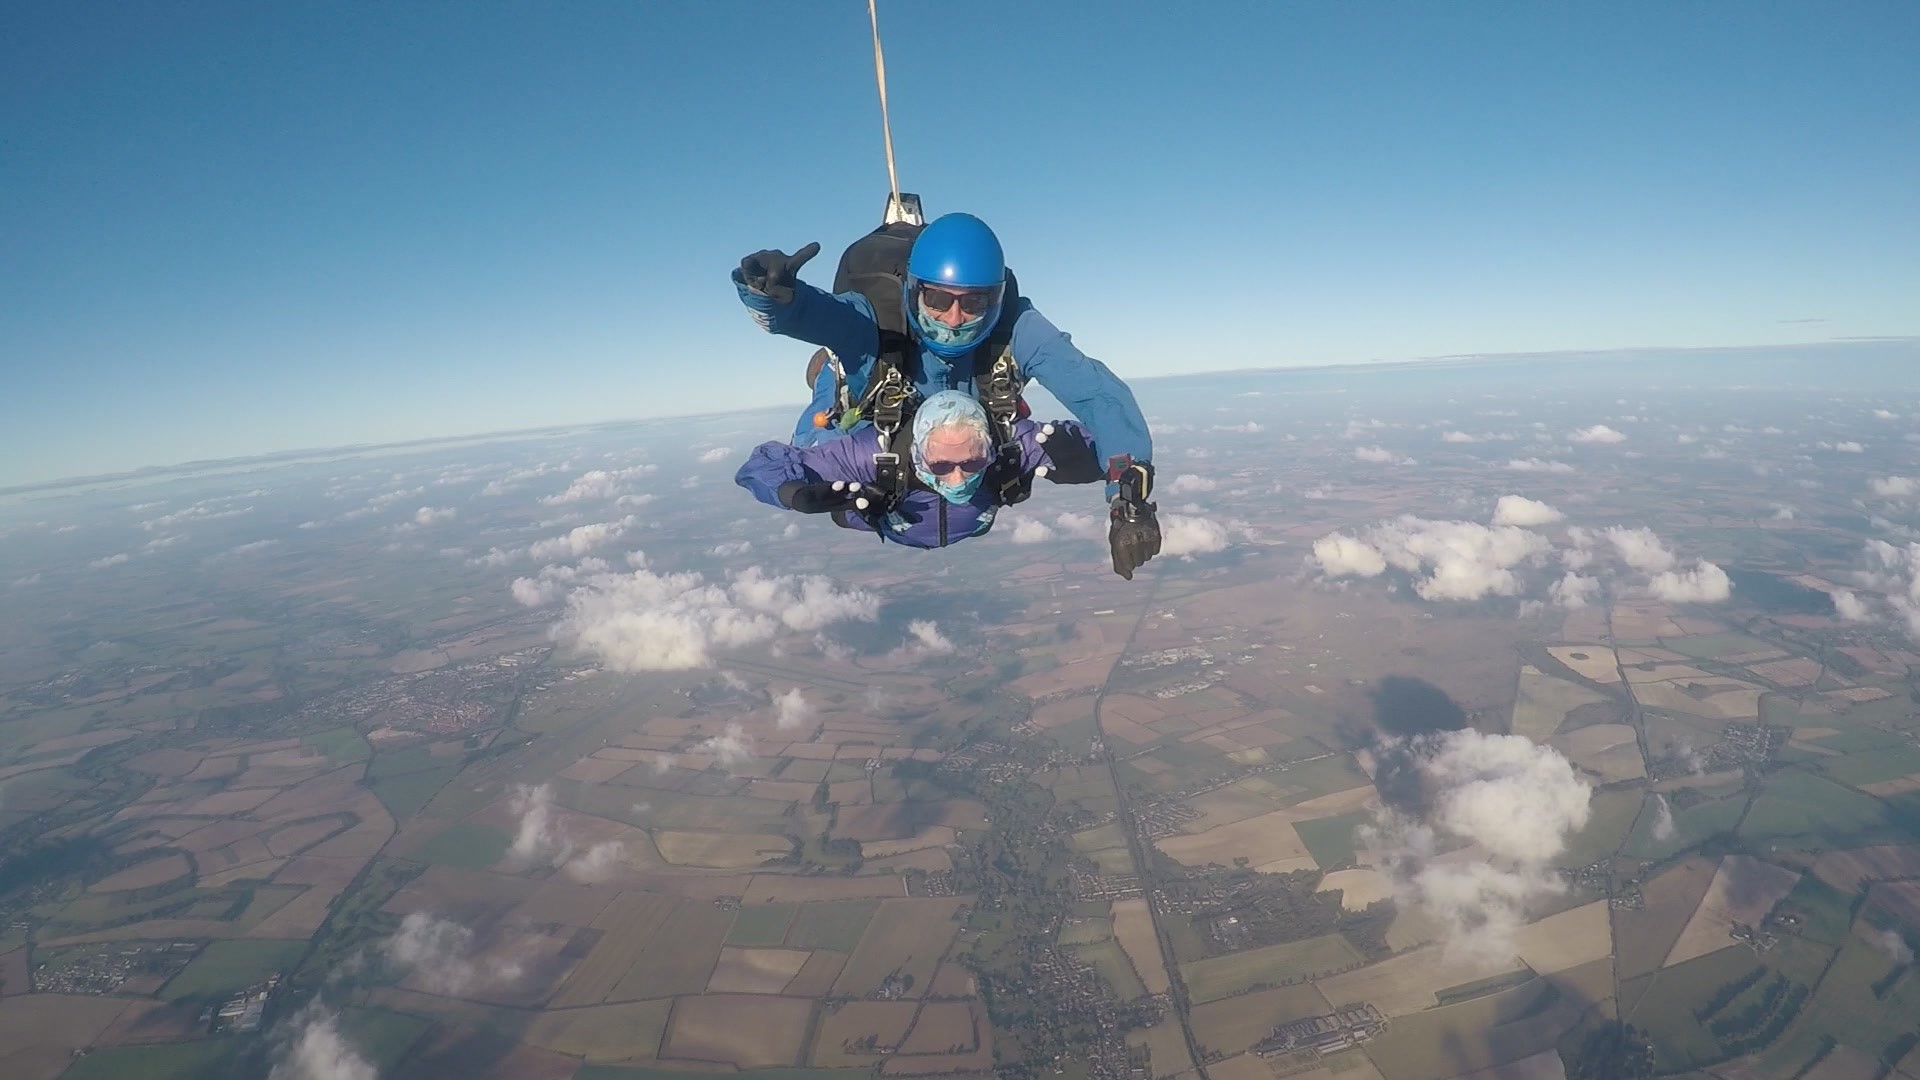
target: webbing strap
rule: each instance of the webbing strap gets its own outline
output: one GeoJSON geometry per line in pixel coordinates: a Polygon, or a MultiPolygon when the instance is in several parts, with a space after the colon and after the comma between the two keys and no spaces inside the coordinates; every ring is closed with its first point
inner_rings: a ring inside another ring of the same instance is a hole
{"type": "Polygon", "coordinates": [[[886,161],[889,175],[891,198],[889,205],[890,212],[900,204],[900,192],[895,165],[887,101],[886,78],[882,45],[877,23],[876,0],[868,0],[870,19],[872,30],[877,85],[882,114],[886,161]]]}

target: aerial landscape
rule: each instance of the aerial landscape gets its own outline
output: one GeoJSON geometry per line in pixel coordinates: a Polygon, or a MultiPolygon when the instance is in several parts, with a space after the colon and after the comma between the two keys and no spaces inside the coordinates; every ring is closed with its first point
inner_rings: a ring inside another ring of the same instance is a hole
{"type": "Polygon", "coordinates": [[[1738,1078],[1920,1075],[1920,719],[1911,672],[1920,671],[1920,366],[1909,342],[1700,355],[1557,357],[1154,379],[1137,387],[1160,442],[1165,551],[1135,583],[1112,576],[1086,489],[1042,490],[969,548],[872,556],[872,540],[734,501],[676,502],[672,491],[724,479],[735,449],[778,418],[748,413],[197,466],[11,491],[0,506],[0,837],[0,1073],[31,1078],[238,1075],[304,1054],[375,1070],[316,1075],[824,1080],[903,1076],[1534,1078],[1589,1074],[1617,1020],[1653,1072],[1738,1078]]]}
{"type": "Polygon", "coordinates": [[[9,9],[0,72],[0,1080],[1920,1080],[1920,70],[1912,0],[1127,4],[1009,0],[535,4],[61,0],[9,9]]]}

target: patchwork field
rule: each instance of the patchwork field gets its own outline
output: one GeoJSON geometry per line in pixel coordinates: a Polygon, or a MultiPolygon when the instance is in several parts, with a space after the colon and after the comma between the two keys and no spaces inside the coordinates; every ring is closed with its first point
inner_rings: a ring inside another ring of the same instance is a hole
{"type": "Polygon", "coordinates": [[[743,1068],[798,1065],[815,1003],[804,999],[756,995],[728,995],[712,994],[676,1000],[660,1057],[731,1064],[743,1068]]]}
{"type": "MultiPolygon", "coordinates": [[[[1537,742],[1544,742],[1556,732],[1571,711],[1582,706],[1607,701],[1605,696],[1583,686],[1546,675],[1529,665],[1521,668],[1517,697],[1512,715],[1511,730],[1513,734],[1522,735],[1537,742]]],[[[1611,664],[1611,650],[1604,652],[1611,664]]]]}
{"type": "Polygon", "coordinates": [[[834,994],[860,997],[877,990],[888,977],[896,974],[912,979],[909,996],[924,996],[934,971],[961,925],[952,918],[961,901],[945,898],[926,899],[899,899],[883,901],[867,926],[834,987],[834,994]]]}
{"type": "Polygon", "coordinates": [[[706,987],[708,993],[746,993],[779,994],[801,970],[811,955],[810,951],[772,948],[741,948],[728,946],[721,949],[719,959],[706,987]]]}
{"type": "MultiPolygon", "coordinates": [[[[1200,1004],[1228,997],[1254,988],[1310,979],[1360,963],[1363,958],[1342,935],[1330,934],[1319,937],[1244,951],[1181,965],[1181,977],[1193,1002],[1200,1004]]],[[[1363,997],[1342,1000],[1368,1000],[1363,997]]]]}
{"type": "Polygon", "coordinates": [[[1113,933],[1148,992],[1152,994],[1166,993],[1170,987],[1170,979],[1153,925],[1151,913],[1144,898],[1116,900],[1112,905],[1113,933]]]}
{"type": "Polygon", "coordinates": [[[1665,960],[1663,966],[1675,965],[1734,944],[1728,932],[1735,923],[1757,927],[1773,906],[1792,891],[1800,876],[1797,872],[1763,862],[1748,856],[1730,855],[1723,858],[1698,907],[1689,919],[1665,960]]]}
{"type": "Polygon", "coordinates": [[[1298,1018],[1324,1014],[1334,1007],[1312,983],[1259,991],[1197,1005],[1191,1010],[1191,1023],[1196,1038],[1204,1049],[1230,1055],[1244,1051],[1271,1033],[1274,1026],[1298,1018]]]}
{"type": "Polygon", "coordinates": [[[1615,911],[1617,955],[1622,980],[1630,979],[1653,972],[1662,966],[1705,896],[1717,873],[1718,862],[1698,856],[1683,860],[1647,881],[1642,888],[1644,908],[1615,911]]]}
{"type": "Polygon", "coordinates": [[[526,1042],[558,1052],[599,1063],[651,1059],[655,1057],[674,1003],[667,999],[541,1012],[527,1029],[526,1042]]]}

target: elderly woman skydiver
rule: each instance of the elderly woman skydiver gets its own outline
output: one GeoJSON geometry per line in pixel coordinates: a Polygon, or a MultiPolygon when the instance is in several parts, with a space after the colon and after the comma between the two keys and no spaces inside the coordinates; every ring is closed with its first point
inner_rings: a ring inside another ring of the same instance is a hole
{"type": "MultiPolygon", "coordinates": [[[[873,427],[863,427],[846,436],[807,446],[770,441],[757,447],[736,474],[735,481],[767,505],[813,514],[829,514],[841,527],[878,533],[882,540],[920,549],[941,547],[988,532],[998,511],[998,494],[981,481],[996,458],[986,411],[975,398],[958,390],[936,392],[918,405],[909,428],[888,447],[873,427]]],[[[1029,483],[1039,477],[1055,483],[1089,483],[1105,480],[1086,429],[1073,420],[1041,424],[1025,418],[1014,422],[1013,433],[1019,442],[1020,474],[1029,483]]]]}

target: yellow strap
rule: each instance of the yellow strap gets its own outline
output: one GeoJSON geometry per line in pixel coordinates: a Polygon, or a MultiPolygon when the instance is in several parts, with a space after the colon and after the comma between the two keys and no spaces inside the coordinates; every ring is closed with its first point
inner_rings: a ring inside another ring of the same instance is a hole
{"type": "Polygon", "coordinates": [[[885,150],[892,200],[889,205],[889,209],[898,204],[900,191],[896,172],[887,103],[886,80],[883,51],[877,21],[876,0],[868,0],[870,19],[872,27],[876,76],[882,113],[885,150]]]}

